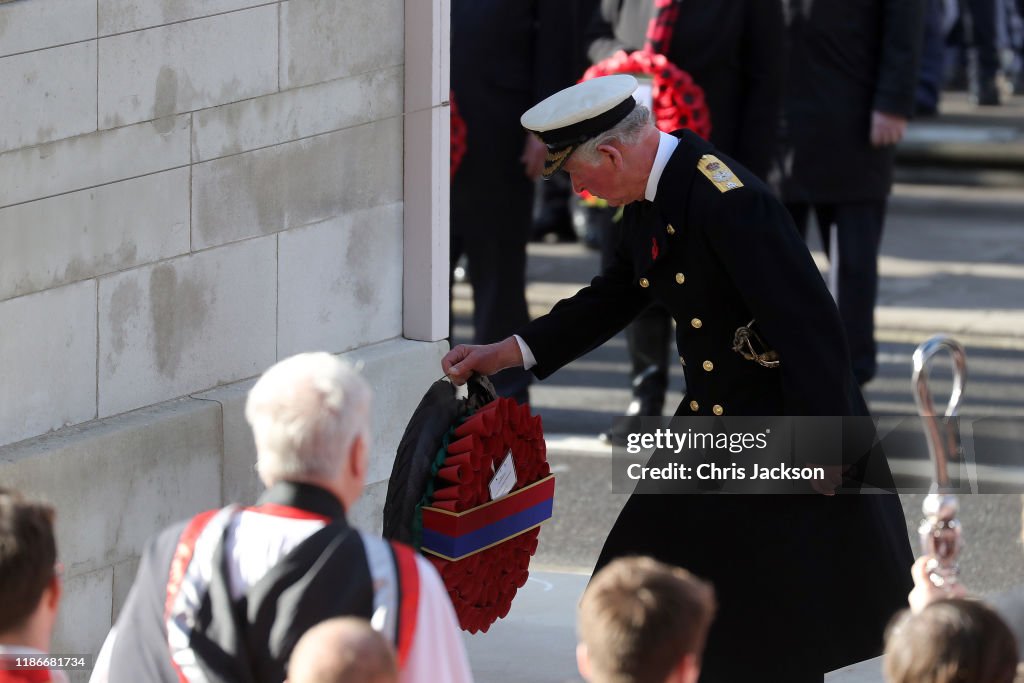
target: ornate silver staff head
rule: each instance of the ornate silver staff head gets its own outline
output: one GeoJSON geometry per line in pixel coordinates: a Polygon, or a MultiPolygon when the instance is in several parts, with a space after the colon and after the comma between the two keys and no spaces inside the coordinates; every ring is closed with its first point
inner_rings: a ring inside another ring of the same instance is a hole
{"type": "Polygon", "coordinates": [[[961,526],[957,519],[958,501],[951,488],[948,470],[949,460],[960,460],[961,448],[956,422],[953,418],[957,416],[966,380],[966,355],[963,346],[952,338],[939,335],[931,338],[919,346],[913,354],[913,376],[912,381],[917,409],[924,422],[930,454],[935,467],[935,478],[931,488],[922,505],[924,517],[919,529],[922,552],[933,557],[927,566],[931,580],[937,587],[948,587],[957,582],[959,574],[958,557],[963,544],[961,526]],[[936,415],[928,382],[928,363],[941,350],[949,351],[953,362],[953,391],[942,420],[936,415]]]}

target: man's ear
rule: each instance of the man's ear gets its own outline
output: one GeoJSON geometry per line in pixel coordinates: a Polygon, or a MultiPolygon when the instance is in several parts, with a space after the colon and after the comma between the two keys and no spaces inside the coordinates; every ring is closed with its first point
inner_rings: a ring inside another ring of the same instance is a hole
{"type": "Polygon", "coordinates": [[[44,595],[47,601],[47,605],[51,610],[56,611],[62,594],[62,584],[59,576],[56,572],[51,579],[47,588],[48,589],[44,595]]]}
{"type": "Polygon", "coordinates": [[[588,681],[591,681],[591,668],[587,646],[581,642],[577,644],[576,652],[577,668],[582,678],[588,681]]]}
{"type": "Polygon", "coordinates": [[[674,672],[678,674],[677,678],[671,680],[677,680],[681,683],[696,683],[700,675],[700,663],[696,654],[689,653],[685,655],[677,666],[674,672]]]}
{"type": "Polygon", "coordinates": [[[616,171],[621,171],[624,164],[622,154],[618,147],[610,144],[602,144],[597,146],[597,151],[604,157],[608,159],[616,171]]]}
{"type": "Polygon", "coordinates": [[[363,481],[367,473],[368,465],[368,451],[366,441],[363,435],[359,435],[353,439],[348,458],[348,464],[349,474],[353,481],[363,481]]]}

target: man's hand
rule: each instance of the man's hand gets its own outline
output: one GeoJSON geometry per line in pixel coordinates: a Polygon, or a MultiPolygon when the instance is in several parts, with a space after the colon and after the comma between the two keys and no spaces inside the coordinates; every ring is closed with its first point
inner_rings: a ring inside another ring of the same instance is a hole
{"type": "Polygon", "coordinates": [[[839,465],[821,465],[813,464],[808,467],[821,467],[824,471],[824,480],[820,481],[816,479],[811,481],[811,487],[818,493],[828,496],[834,496],[836,489],[842,487],[843,475],[850,468],[839,465]]]}
{"type": "Polygon", "coordinates": [[[932,583],[927,566],[932,556],[925,555],[917,559],[911,570],[914,586],[907,598],[912,612],[917,613],[924,609],[929,604],[937,600],[958,597],[966,597],[968,593],[965,587],[959,583],[954,583],[944,588],[937,587],[932,583]]]}
{"type": "Polygon", "coordinates": [[[519,346],[514,337],[509,337],[500,342],[486,345],[457,345],[442,358],[442,369],[455,385],[463,385],[474,372],[484,375],[491,375],[501,370],[511,367],[522,366],[523,360],[519,346]]]}
{"type": "Polygon", "coordinates": [[[531,180],[535,180],[540,177],[543,171],[545,158],[547,153],[547,148],[534,134],[528,134],[520,160],[524,164],[526,176],[531,180]]]}
{"type": "Polygon", "coordinates": [[[907,119],[897,115],[890,114],[876,110],[872,112],[871,131],[871,144],[876,147],[894,145],[902,140],[907,126],[907,119]]]}

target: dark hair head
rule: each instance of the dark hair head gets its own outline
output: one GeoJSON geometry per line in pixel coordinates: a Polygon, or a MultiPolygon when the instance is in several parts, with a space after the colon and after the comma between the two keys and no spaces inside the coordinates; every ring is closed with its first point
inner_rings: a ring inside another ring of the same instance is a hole
{"type": "Polygon", "coordinates": [[[906,611],[896,616],[888,628],[884,668],[886,679],[889,683],[1013,683],[1018,661],[1016,641],[1008,626],[992,609],[977,600],[956,598],[933,602],[916,615],[906,611]]]}
{"type": "Polygon", "coordinates": [[[611,683],[661,683],[688,653],[699,660],[716,607],[713,587],[682,569],[666,565],[649,558],[633,557],[614,560],[596,574],[582,597],[579,609],[579,638],[586,647],[596,680],[611,683]]]}
{"type": "Polygon", "coordinates": [[[54,512],[52,507],[38,502],[27,500],[18,493],[0,488],[0,633],[20,628],[37,607],[42,596],[55,574],[56,546],[53,529],[54,512]]]}

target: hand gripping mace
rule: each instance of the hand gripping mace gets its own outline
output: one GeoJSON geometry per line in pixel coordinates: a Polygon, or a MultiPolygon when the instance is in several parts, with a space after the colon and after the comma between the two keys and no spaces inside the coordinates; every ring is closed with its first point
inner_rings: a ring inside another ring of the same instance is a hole
{"type": "Polygon", "coordinates": [[[951,459],[960,460],[961,447],[955,419],[962,399],[966,376],[966,355],[963,346],[952,338],[938,335],[921,344],[914,352],[912,381],[916,406],[924,424],[931,457],[935,467],[935,479],[922,505],[923,518],[919,531],[922,552],[932,557],[927,566],[929,578],[935,586],[949,588],[958,581],[959,572],[958,557],[963,544],[961,526],[956,517],[959,505],[950,484],[948,466],[951,459]],[[943,420],[936,416],[928,381],[928,363],[941,350],[949,351],[953,362],[953,390],[943,420]]]}

